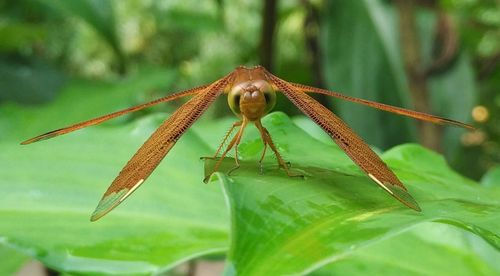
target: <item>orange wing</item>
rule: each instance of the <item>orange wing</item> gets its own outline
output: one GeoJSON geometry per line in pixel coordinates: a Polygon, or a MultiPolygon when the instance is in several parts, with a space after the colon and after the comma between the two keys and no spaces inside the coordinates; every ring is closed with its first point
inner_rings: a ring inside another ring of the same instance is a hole
{"type": "Polygon", "coordinates": [[[328,133],[344,152],[374,181],[390,194],[404,204],[413,209],[419,211],[421,210],[416,202],[393,172],[388,167],[370,148],[363,140],[338,117],[325,107],[308,95],[298,90],[296,86],[278,78],[270,74],[267,75],[277,87],[283,92],[285,96],[324,130],[328,133]]]}
{"type": "Polygon", "coordinates": [[[116,117],[132,112],[136,111],[155,105],[159,103],[166,102],[182,97],[196,94],[203,90],[207,89],[208,85],[205,85],[187,90],[174,94],[140,105],[132,107],[112,113],[99,117],[82,122],[63,128],[51,131],[46,133],[27,140],[20,144],[24,145],[52,138],[61,135],[66,134],[85,127],[95,125],[116,117]]]}
{"type": "Polygon", "coordinates": [[[178,109],[155,131],[128,162],[104,194],[96,209],[91,217],[91,221],[95,221],[109,212],[123,201],[135,190],[143,183],[175,144],[182,135],[204,112],[222,92],[227,85],[229,76],[227,76],[202,89],[203,92],[198,94],[183,105],[178,109]]]}
{"type": "Polygon", "coordinates": [[[469,129],[475,129],[472,126],[461,122],[428,114],[393,106],[348,96],[342,94],[327,90],[319,88],[309,86],[301,84],[291,83],[287,83],[291,86],[296,90],[303,92],[310,92],[322,94],[361,104],[365,105],[382,110],[406,116],[417,119],[431,122],[439,124],[448,124],[469,129]]]}

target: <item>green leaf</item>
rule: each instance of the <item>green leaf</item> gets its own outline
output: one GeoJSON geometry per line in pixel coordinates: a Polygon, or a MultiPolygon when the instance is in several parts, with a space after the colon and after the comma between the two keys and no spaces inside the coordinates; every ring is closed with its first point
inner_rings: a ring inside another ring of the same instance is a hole
{"type": "MultiPolygon", "coordinates": [[[[215,176],[224,188],[231,214],[231,245],[228,255],[227,273],[242,275],[275,275],[308,273],[368,245],[376,243],[426,222],[433,221],[462,228],[481,237],[498,251],[500,247],[500,205],[498,201],[500,191],[484,188],[452,171],[442,157],[417,145],[403,145],[386,152],[383,157],[422,207],[421,213],[409,209],[388,195],[364,174],[332,142],[328,145],[320,143],[292,124],[283,113],[273,113],[262,122],[269,130],[277,146],[285,157],[292,165],[292,170],[305,174],[307,179],[287,178],[282,170],[278,170],[274,158],[268,158],[264,165],[264,175],[260,175],[257,163],[261,149],[260,138],[253,128],[248,130],[246,142],[240,147],[242,166],[228,177],[218,172],[215,176]]],[[[227,159],[223,172],[233,167],[234,163],[227,159]]],[[[397,252],[393,252],[393,258],[397,258],[397,252]]]]}
{"type": "MultiPolygon", "coordinates": [[[[451,171],[442,157],[414,145],[397,147],[384,154],[385,159],[407,186],[424,211],[419,213],[406,208],[379,188],[332,142],[322,138],[323,144],[294,125],[283,113],[273,113],[263,120],[284,158],[292,163],[292,170],[305,175],[307,179],[289,178],[278,168],[271,154],[266,157],[263,168],[265,174],[260,176],[258,163],[263,145],[255,127],[249,126],[240,147],[241,167],[228,177],[221,173],[214,175],[223,185],[230,207],[231,228],[219,185],[202,185],[203,171],[200,156],[210,156],[235,118],[212,122],[202,120],[183,137],[147,182],[118,208],[96,223],[87,221],[104,191],[132,154],[166,116],[161,114],[125,125],[95,127],[24,147],[17,145],[21,131],[30,126],[40,129],[49,119],[51,125],[80,116],[89,116],[86,104],[78,101],[83,96],[77,92],[71,96],[65,93],[57,103],[34,110],[12,106],[2,107],[1,111],[8,111],[1,122],[17,122],[21,130],[16,130],[0,142],[0,166],[2,170],[0,212],[0,236],[3,243],[39,260],[51,268],[70,273],[146,274],[162,272],[185,260],[205,254],[223,254],[231,242],[227,271],[242,274],[282,274],[307,272],[398,234],[410,230],[424,222],[432,221],[457,226],[474,233],[489,243],[490,251],[497,252],[499,247],[498,190],[484,188],[451,171]],[[38,124],[23,118],[25,114],[41,114],[38,124]]],[[[88,93],[90,103],[99,103],[100,92],[88,93]]],[[[227,158],[222,171],[228,171],[235,164],[227,158]]],[[[123,85],[125,95],[134,90],[128,82],[123,85]]],[[[98,107],[91,105],[90,111],[105,110],[105,103],[98,107]]],[[[120,93],[111,91],[109,99],[118,99],[120,93]]],[[[313,129],[302,120],[303,129],[313,129]]]]}
{"type": "Polygon", "coordinates": [[[116,23],[114,8],[113,4],[111,0],[74,0],[70,1],[58,0],[39,0],[40,2],[45,4],[65,16],[75,17],[80,19],[96,31],[101,37],[112,49],[121,63],[120,66],[125,66],[125,59],[119,36],[118,27],[116,23]]]}
{"type": "MultiPolygon", "coordinates": [[[[397,19],[393,6],[378,0],[344,1],[340,0],[326,1],[321,32],[322,43],[324,51],[324,70],[328,88],[353,96],[397,106],[410,107],[409,93],[403,63],[400,56],[397,19]]],[[[339,113],[345,121],[370,144],[385,148],[404,142],[414,140],[414,123],[410,120],[384,112],[342,101],[334,102],[338,109],[339,113]]]]}
{"type": "MultiPolygon", "coordinates": [[[[465,122],[470,121],[470,111],[473,108],[477,92],[473,65],[468,54],[464,53],[458,53],[455,61],[451,63],[447,69],[437,74],[432,74],[427,80],[431,109],[435,115],[450,118],[465,122]]],[[[433,11],[421,10],[417,14],[417,21],[422,47],[422,55],[425,60],[423,63],[429,66],[435,58],[433,53],[435,46],[435,32],[437,17],[433,11]]],[[[450,160],[454,160],[459,152],[458,149],[461,145],[460,141],[460,137],[466,130],[454,127],[445,127],[443,130],[443,146],[445,154],[450,160]]]]}
{"type": "Polygon", "coordinates": [[[132,197],[111,213],[96,223],[90,223],[89,218],[102,194],[127,160],[167,115],[160,114],[156,117],[149,117],[123,127],[97,127],[79,131],[69,135],[26,146],[20,146],[9,140],[0,142],[0,166],[2,170],[0,185],[2,196],[0,203],[0,238],[3,243],[16,248],[41,261],[46,265],[59,271],[85,273],[138,274],[158,273],[186,260],[205,254],[224,253],[227,247],[227,212],[218,185],[204,185],[202,181],[202,163],[198,157],[210,154],[212,150],[193,131],[188,131],[149,179],[132,197]]]}
{"type": "MultiPolygon", "coordinates": [[[[12,139],[19,142],[28,138],[48,131],[66,126],[85,120],[149,101],[166,95],[164,89],[174,82],[176,75],[171,69],[144,69],[135,75],[115,82],[103,81],[69,80],[60,95],[54,101],[36,108],[16,105],[17,104],[5,104],[0,107],[0,136],[1,140],[12,139]],[[164,90],[151,98],[144,95],[158,90],[164,90]]],[[[114,124],[128,120],[132,115],[130,114],[105,124],[114,124]]]]}
{"type": "Polygon", "coordinates": [[[487,187],[495,187],[499,188],[500,186],[500,165],[498,165],[488,170],[488,172],[482,177],[481,182],[481,184],[487,187]]]}
{"type": "Polygon", "coordinates": [[[500,253],[478,237],[468,232],[437,223],[422,223],[407,231],[385,240],[355,251],[347,256],[312,273],[312,275],[364,275],[368,274],[375,275],[497,275],[500,271],[500,264],[496,261],[500,257],[500,253]]]}
{"type": "MultiPolygon", "coordinates": [[[[327,1],[323,18],[322,39],[324,51],[324,62],[325,78],[330,89],[357,97],[397,106],[413,109],[399,42],[399,27],[397,19],[398,14],[393,5],[381,0],[372,0],[350,1],[333,0],[327,1]]],[[[432,75],[426,80],[432,113],[459,121],[469,121],[470,111],[474,104],[474,97],[477,93],[472,62],[466,53],[458,55],[456,62],[450,65],[447,70],[437,75],[432,75]]],[[[416,140],[413,120],[350,103],[339,101],[337,105],[339,112],[349,125],[369,143],[385,149],[401,143],[416,140]]],[[[430,66],[434,44],[436,13],[419,9],[416,15],[417,24],[422,51],[421,55],[425,66],[430,66]]],[[[443,129],[443,147],[448,158],[455,159],[460,136],[465,130],[449,127],[443,129]]]]}
{"type": "Polygon", "coordinates": [[[158,19],[160,27],[166,27],[175,28],[176,30],[190,33],[197,32],[207,32],[220,30],[223,26],[223,22],[217,19],[213,14],[209,14],[205,12],[192,10],[193,9],[185,9],[180,8],[176,9],[171,9],[165,16],[165,11],[154,11],[158,13],[158,19]]]}
{"type": "Polygon", "coordinates": [[[2,41],[0,43],[0,51],[5,53],[11,52],[22,49],[23,47],[27,47],[36,42],[40,42],[44,38],[46,34],[46,27],[40,24],[22,23],[10,23],[0,22],[0,37],[2,37],[2,41]]]}
{"type": "MultiPolygon", "coordinates": [[[[16,272],[20,270],[23,265],[29,260],[29,258],[15,250],[4,246],[0,246],[0,259],[2,260],[0,263],[0,275],[15,275],[16,272]]],[[[0,239],[0,245],[2,242],[0,239]]]]}
{"type": "MultiPolygon", "coordinates": [[[[430,93],[432,97],[433,110],[435,110],[437,115],[446,117],[465,122],[471,121],[470,115],[475,103],[478,92],[476,88],[475,75],[472,63],[468,55],[464,53],[459,56],[454,66],[449,70],[441,75],[435,77],[429,82],[430,93]]],[[[465,131],[464,129],[453,127],[447,127],[443,129],[443,146],[445,150],[445,155],[452,160],[456,158],[459,153],[459,147],[461,147],[460,138],[465,131]]]]}
{"type": "Polygon", "coordinates": [[[0,91],[0,102],[15,102],[27,104],[37,104],[47,102],[55,97],[63,85],[65,80],[65,75],[59,70],[53,66],[44,62],[32,60],[30,61],[0,61],[0,87],[3,87],[0,91]]]}

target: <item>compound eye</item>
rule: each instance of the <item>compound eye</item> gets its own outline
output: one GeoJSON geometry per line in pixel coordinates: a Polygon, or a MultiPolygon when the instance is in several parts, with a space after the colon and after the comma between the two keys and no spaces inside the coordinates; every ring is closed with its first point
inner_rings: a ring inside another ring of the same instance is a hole
{"type": "Polygon", "coordinates": [[[239,86],[235,87],[229,92],[227,100],[228,100],[228,104],[233,113],[237,115],[238,117],[241,113],[240,106],[240,101],[242,93],[242,91],[241,87],[237,87],[239,86]]]}
{"type": "Polygon", "coordinates": [[[265,112],[266,114],[271,111],[274,107],[276,103],[276,94],[274,90],[270,87],[269,88],[264,90],[263,93],[265,98],[266,104],[265,112]]]}

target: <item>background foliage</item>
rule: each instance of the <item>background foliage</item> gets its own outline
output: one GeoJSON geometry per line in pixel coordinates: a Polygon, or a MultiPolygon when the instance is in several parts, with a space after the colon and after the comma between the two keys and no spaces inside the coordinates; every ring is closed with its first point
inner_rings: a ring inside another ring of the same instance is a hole
{"type": "Polygon", "coordinates": [[[38,259],[53,270],[69,273],[162,273],[191,258],[209,254],[221,261],[227,252],[226,273],[251,274],[312,272],[320,275],[361,273],[436,274],[446,271],[428,252],[436,252],[448,266],[472,275],[499,273],[498,260],[498,198],[500,147],[500,8],[497,0],[451,0],[271,1],[267,1],[31,0],[0,0],[0,245],[0,256],[13,256],[0,263],[0,274],[14,273],[29,257],[38,259]],[[293,116],[293,123],[281,113],[271,114],[265,121],[288,161],[309,175],[304,183],[284,178],[269,158],[265,175],[256,179],[256,163],[261,147],[254,130],[249,129],[241,148],[245,166],[234,176],[219,174],[211,185],[201,185],[203,163],[197,157],[211,154],[232,121],[224,98],[215,104],[193,130],[189,131],[144,187],[103,221],[92,225],[86,219],[109,181],[147,136],[178,103],[171,103],[122,117],[98,127],[28,147],[17,146],[21,140],[40,133],[217,79],[240,65],[263,64],[283,79],[324,87],[358,97],[429,112],[471,123],[478,129],[471,132],[449,127],[430,130],[414,121],[321,96],[317,99],[343,117],[368,143],[383,151],[403,143],[420,142],[443,154],[453,169],[473,180],[457,175],[435,154],[414,145],[393,148],[384,155],[426,211],[420,216],[398,205],[370,183],[324,133],[302,116],[281,96],[276,109],[293,116]],[[407,36],[416,40],[418,59],[413,59],[406,42],[407,36]],[[424,134],[429,130],[437,139],[437,147],[424,134]],[[407,19],[414,19],[414,29],[404,27],[407,19]],[[393,228],[365,228],[381,223],[393,228]],[[273,256],[285,261],[273,266],[273,256]],[[270,233],[283,233],[274,239],[266,236],[270,233]],[[425,90],[427,97],[422,99],[419,87],[425,90]],[[423,78],[415,83],[413,72],[423,78]]]}

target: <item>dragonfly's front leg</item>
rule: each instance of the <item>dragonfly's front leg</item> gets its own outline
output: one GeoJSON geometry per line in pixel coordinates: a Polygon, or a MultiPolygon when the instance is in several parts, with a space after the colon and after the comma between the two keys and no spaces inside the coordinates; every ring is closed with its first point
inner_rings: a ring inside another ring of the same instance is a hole
{"type": "MultiPolygon", "coordinates": [[[[233,138],[228,145],[220,157],[217,157],[218,155],[219,150],[216,153],[211,159],[216,159],[217,161],[211,173],[207,175],[205,179],[204,178],[204,182],[206,182],[210,176],[212,174],[218,170],[222,162],[228,153],[233,147],[238,145],[241,139],[243,132],[244,129],[248,121],[244,120],[243,121],[234,123],[232,127],[224,139],[224,140],[219,149],[222,147],[232,131],[235,127],[240,126],[240,128],[238,132],[233,138]]],[[[240,166],[237,154],[237,150],[236,153],[236,162],[237,166],[230,171],[230,172],[236,169],[240,166]]]]}
{"type": "MultiPolygon", "coordinates": [[[[281,155],[274,144],[270,135],[268,131],[265,127],[263,127],[260,121],[256,121],[255,124],[259,131],[263,140],[263,142],[265,146],[264,151],[266,148],[266,144],[268,144],[271,148],[275,155],[277,159],[279,166],[283,168],[289,177],[305,177],[301,174],[292,173],[289,168],[290,167],[289,162],[285,162],[281,155]]],[[[264,154],[263,154],[260,161],[261,163],[264,156],[264,154]]]]}
{"type": "Polygon", "coordinates": [[[230,136],[236,127],[240,126],[242,125],[242,121],[240,121],[233,123],[233,124],[224,137],[221,143],[216,152],[212,158],[212,159],[216,159],[227,140],[230,136]]]}
{"type": "Polygon", "coordinates": [[[240,165],[238,153],[238,148],[242,137],[244,126],[246,125],[246,121],[245,120],[245,125],[242,126],[236,137],[238,137],[235,139],[237,139],[234,146],[235,150],[235,158],[236,166],[231,169],[228,173],[229,176],[233,171],[234,171],[240,167],[240,165]]]}
{"type": "Polygon", "coordinates": [[[261,176],[263,173],[263,159],[264,159],[267,148],[267,143],[263,138],[263,143],[264,147],[261,157],[259,161],[259,166],[261,176]]]}

